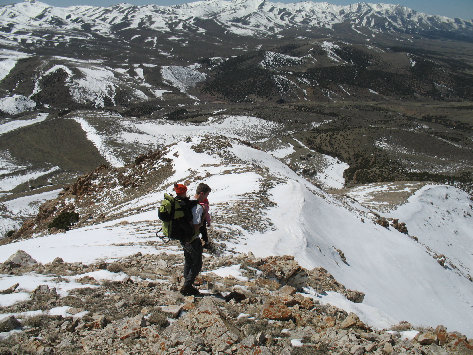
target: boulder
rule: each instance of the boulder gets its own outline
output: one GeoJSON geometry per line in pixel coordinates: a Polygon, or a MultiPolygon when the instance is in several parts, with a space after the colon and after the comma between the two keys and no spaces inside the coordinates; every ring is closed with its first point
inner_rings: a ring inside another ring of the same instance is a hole
{"type": "Polygon", "coordinates": [[[284,295],[291,295],[289,296],[295,295],[297,291],[294,287],[288,285],[284,285],[278,292],[279,294],[284,295]]]}
{"type": "Polygon", "coordinates": [[[340,326],[342,329],[346,329],[355,326],[359,321],[359,319],[357,315],[353,313],[350,313],[341,324],[340,326]]]}
{"type": "Polygon", "coordinates": [[[166,306],[161,306],[161,311],[169,316],[173,318],[178,318],[182,310],[182,306],[180,305],[168,305],[166,306]]]}
{"type": "Polygon", "coordinates": [[[85,323],[85,327],[89,329],[89,330],[94,329],[102,329],[106,327],[110,322],[110,321],[106,316],[98,314],[99,315],[94,315],[94,319],[93,321],[86,324],[85,323]]]}
{"type": "Polygon", "coordinates": [[[242,293],[235,291],[233,291],[228,294],[228,295],[224,297],[226,302],[231,302],[229,301],[233,300],[238,303],[246,299],[246,296],[242,293]]]}
{"type": "Polygon", "coordinates": [[[38,264],[38,262],[29,255],[29,254],[22,250],[18,250],[15,254],[11,255],[5,262],[4,264],[8,265],[11,267],[17,267],[30,266],[38,264]]]}
{"type": "Polygon", "coordinates": [[[13,316],[10,316],[1,320],[0,321],[0,332],[8,332],[12,330],[17,329],[22,327],[21,323],[13,316]]]}
{"type": "Polygon", "coordinates": [[[170,324],[168,319],[167,318],[166,314],[163,313],[165,312],[158,310],[156,310],[151,313],[147,319],[148,322],[153,325],[156,325],[162,328],[166,327],[170,324]]]}
{"type": "Polygon", "coordinates": [[[394,349],[391,343],[388,342],[384,344],[383,349],[383,353],[388,354],[392,354],[394,353],[394,349]]]}
{"type": "Polygon", "coordinates": [[[365,330],[369,330],[370,329],[366,324],[361,321],[355,313],[350,313],[339,326],[343,329],[347,329],[353,327],[354,327],[365,330]]]}
{"type": "Polygon", "coordinates": [[[33,292],[33,298],[37,299],[38,298],[57,298],[58,296],[56,289],[57,288],[52,287],[51,289],[48,285],[39,285],[33,292]]]}
{"type": "Polygon", "coordinates": [[[326,316],[324,319],[325,326],[331,328],[329,327],[334,327],[336,324],[336,318],[332,316],[326,316]]]}
{"type": "Polygon", "coordinates": [[[440,325],[435,329],[435,333],[437,337],[437,343],[441,346],[442,346],[448,342],[448,335],[447,331],[445,327],[441,325],[440,325]]]}
{"type": "Polygon", "coordinates": [[[297,290],[300,290],[307,285],[309,275],[306,269],[303,268],[295,261],[293,256],[281,256],[277,257],[269,257],[264,260],[264,264],[259,267],[263,272],[265,279],[275,279],[282,285],[288,285],[293,287],[297,290]]]}
{"type": "Polygon", "coordinates": [[[346,290],[344,293],[345,297],[349,300],[355,303],[362,303],[364,299],[365,295],[364,293],[359,291],[353,290],[346,290]]]}
{"type": "Polygon", "coordinates": [[[229,318],[222,313],[219,308],[211,298],[204,298],[197,307],[182,316],[175,322],[165,329],[163,336],[169,339],[171,344],[192,344],[192,346],[197,346],[196,342],[201,341],[214,353],[227,352],[231,347],[242,339],[242,334],[229,318]]]}
{"type": "Polygon", "coordinates": [[[437,337],[433,332],[427,331],[428,332],[419,333],[415,338],[419,344],[424,345],[430,345],[437,342],[437,337]]]}
{"type": "Polygon", "coordinates": [[[17,288],[19,285],[19,283],[17,283],[4,290],[0,291],[0,294],[10,294],[14,292],[17,288]]]}
{"type": "Polygon", "coordinates": [[[263,305],[262,313],[262,317],[271,320],[285,321],[290,320],[293,316],[292,311],[284,304],[283,300],[279,299],[274,299],[267,302],[263,305]]]}
{"type": "Polygon", "coordinates": [[[120,340],[131,339],[135,339],[140,337],[141,335],[142,328],[147,326],[147,321],[143,316],[139,315],[129,319],[125,322],[118,331],[119,338],[120,340]]]}
{"type": "Polygon", "coordinates": [[[385,228],[389,228],[389,224],[388,220],[384,217],[382,217],[376,220],[377,225],[378,224],[385,228]]]}

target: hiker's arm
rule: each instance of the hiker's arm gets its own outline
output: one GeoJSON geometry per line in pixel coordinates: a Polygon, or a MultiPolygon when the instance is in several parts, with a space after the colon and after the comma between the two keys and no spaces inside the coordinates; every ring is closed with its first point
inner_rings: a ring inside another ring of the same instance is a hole
{"type": "Polygon", "coordinates": [[[203,221],[202,214],[203,210],[202,206],[198,205],[196,205],[192,210],[193,217],[193,221],[194,229],[195,234],[197,234],[199,230],[203,223],[203,221]]]}

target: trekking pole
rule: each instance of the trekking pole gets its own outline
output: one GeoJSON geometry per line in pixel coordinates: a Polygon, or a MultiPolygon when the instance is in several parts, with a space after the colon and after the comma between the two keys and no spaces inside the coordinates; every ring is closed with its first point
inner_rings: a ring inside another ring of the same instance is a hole
{"type": "Polygon", "coordinates": [[[156,232],[156,237],[160,238],[163,242],[163,243],[167,244],[170,240],[171,239],[167,239],[167,242],[164,235],[162,236],[158,235],[160,234],[158,233],[162,231],[162,227],[160,230],[156,232]]]}

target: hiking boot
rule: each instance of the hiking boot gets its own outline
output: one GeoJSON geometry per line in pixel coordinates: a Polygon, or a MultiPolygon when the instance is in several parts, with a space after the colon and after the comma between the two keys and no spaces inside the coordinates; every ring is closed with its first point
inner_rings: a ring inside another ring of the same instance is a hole
{"type": "Polygon", "coordinates": [[[200,295],[200,293],[198,289],[191,285],[189,286],[185,285],[180,289],[180,293],[185,296],[189,296],[193,295],[195,296],[200,295]]]}

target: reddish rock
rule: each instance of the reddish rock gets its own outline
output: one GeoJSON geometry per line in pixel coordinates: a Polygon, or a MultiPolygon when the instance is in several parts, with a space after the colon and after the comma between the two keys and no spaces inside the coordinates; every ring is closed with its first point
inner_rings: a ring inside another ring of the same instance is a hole
{"type": "Polygon", "coordinates": [[[440,346],[442,346],[448,342],[448,334],[445,327],[440,325],[435,329],[435,333],[437,337],[437,341],[440,346]]]}
{"type": "Polygon", "coordinates": [[[280,299],[276,301],[271,301],[267,303],[263,306],[262,316],[267,319],[274,320],[284,321],[292,319],[292,313],[290,309],[285,305],[283,303],[280,299]]]}
{"type": "Polygon", "coordinates": [[[312,309],[315,307],[315,304],[313,299],[308,297],[305,297],[299,294],[295,294],[294,298],[299,306],[303,309],[311,310],[312,309]]]}
{"type": "Polygon", "coordinates": [[[336,318],[331,316],[326,316],[324,320],[327,327],[334,327],[336,324],[336,318]]]}
{"type": "Polygon", "coordinates": [[[85,324],[85,327],[89,329],[101,329],[105,328],[106,325],[110,323],[110,322],[105,316],[101,315],[98,315],[95,320],[92,322],[85,324]]]}
{"type": "Polygon", "coordinates": [[[473,344],[469,343],[472,341],[468,341],[467,337],[457,332],[453,332],[448,334],[448,336],[449,346],[451,342],[453,347],[453,348],[458,351],[463,351],[466,353],[473,353],[471,350],[473,350],[473,344]]]}

